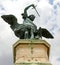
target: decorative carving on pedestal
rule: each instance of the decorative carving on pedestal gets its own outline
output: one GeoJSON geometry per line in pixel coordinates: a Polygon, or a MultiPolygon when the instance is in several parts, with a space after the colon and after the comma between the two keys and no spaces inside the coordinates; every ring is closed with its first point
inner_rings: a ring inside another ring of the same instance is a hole
{"type": "Polygon", "coordinates": [[[14,64],[16,64],[16,65],[21,65],[21,64],[24,64],[27,63],[27,64],[33,64],[34,65],[36,63],[36,64],[38,63],[41,64],[42,63],[43,65],[45,64],[48,63],[48,65],[52,65],[49,63],[49,52],[50,52],[50,44],[48,44],[45,40],[20,40],[18,41],[13,45],[13,60],[14,60],[14,64]],[[44,64],[43,63],[44,63],[44,64]]]}

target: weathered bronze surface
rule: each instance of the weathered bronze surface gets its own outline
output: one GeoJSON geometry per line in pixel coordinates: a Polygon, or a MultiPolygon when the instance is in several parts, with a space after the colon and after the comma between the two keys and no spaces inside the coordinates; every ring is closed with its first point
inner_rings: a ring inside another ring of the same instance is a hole
{"type": "Polygon", "coordinates": [[[24,13],[21,14],[24,21],[23,20],[23,24],[21,24],[17,23],[17,18],[13,15],[3,15],[1,16],[4,21],[8,23],[13,31],[14,31],[15,35],[21,39],[31,39],[38,38],[36,39],[42,38],[42,36],[46,38],[53,38],[53,37],[50,32],[46,29],[39,27],[39,29],[37,29],[37,27],[33,22],[35,18],[35,16],[33,15],[29,15],[28,17],[27,10],[31,7],[32,7],[36,10],[35,6],[33,4],[31,5],[30,5],[24,9],[24,13]]]}

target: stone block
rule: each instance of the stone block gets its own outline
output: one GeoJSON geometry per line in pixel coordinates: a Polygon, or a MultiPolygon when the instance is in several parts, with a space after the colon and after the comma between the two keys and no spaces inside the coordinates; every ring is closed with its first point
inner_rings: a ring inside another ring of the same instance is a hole
{"type": "Polygon", "coordinates": [[[20,39],[22,40],[18,40],[13,46],[13,55],[14,65],[26,65],[24,64],[30,65],[51,65],[49,62],[49,56],[50,48],[50,44],[44,40],[32,39],[34,40],[24,39],[20,39]],[[49,64],[47,64],[47,63],[48,63],[49,64]]]}

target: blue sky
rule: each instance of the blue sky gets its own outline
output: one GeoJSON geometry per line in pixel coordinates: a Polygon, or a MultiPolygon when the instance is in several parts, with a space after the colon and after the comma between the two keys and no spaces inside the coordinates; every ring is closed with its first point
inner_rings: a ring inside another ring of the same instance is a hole
{"type": "MultiPolygon", "coordinates": [[[[51,32],[52,35],[53,33],[54,39],[53,40],[49,39],[42,38],[51,44],[50,60],[50,61],[52,64],[53,65],[60,65],[60,49],[59,51],[60,47],[60,0],[0,0],[0,16],[6,14],[12,14],[16,16],[18,20],[18,23],[22,23],[23,21],[21,15],[21,14],[26,6],[32,4],[32,3],[38,6],[36,7],[40,15],[40,16],[39,18],[35,11],[31,9],[29,10],[29,14],[32,13],[36,15],[36,18],[34,22],[37,26],[39,29],[40,26],[47,29],[51,32]]],[[[0,18],[0,65],[13,65],[13,61],[11,60],[13,60],[12,53],[12,45],[19,39],[14,35],[13,31],[12,31],[7,23],[3,21],[1,17],[0,18]]]]}
{"type": "Polygon", "coordinates": [[[49,2],[52,6],[53,4],[54,0],[49,0],[49,2]]]}

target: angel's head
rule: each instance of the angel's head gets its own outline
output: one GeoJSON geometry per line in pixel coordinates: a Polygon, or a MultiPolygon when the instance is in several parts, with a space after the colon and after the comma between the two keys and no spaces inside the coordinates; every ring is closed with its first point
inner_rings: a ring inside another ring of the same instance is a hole
{"type": "Polygon", "coordinates": [[[29,15],[28,18],[32,21],[34,21],[35,17],[34,15],[29,15]]]}

